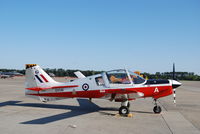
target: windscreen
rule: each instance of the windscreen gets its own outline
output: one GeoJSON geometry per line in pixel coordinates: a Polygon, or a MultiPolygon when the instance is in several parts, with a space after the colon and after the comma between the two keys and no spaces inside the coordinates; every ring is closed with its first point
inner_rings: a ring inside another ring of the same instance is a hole
{"type": "Polygon", "coordinates": [[[130,76],[134,84],[141,84],[145,82],[145,79],[135,73],[134,73],[130,71],[129,72],[130,76]]]}

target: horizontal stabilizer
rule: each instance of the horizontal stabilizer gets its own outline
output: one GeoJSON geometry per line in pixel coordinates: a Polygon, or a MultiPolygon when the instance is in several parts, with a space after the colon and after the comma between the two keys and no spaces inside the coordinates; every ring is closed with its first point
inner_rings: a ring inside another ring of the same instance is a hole
{"type": "Polygon", "coordinates": [[[79,71],[73,73],[79,78],[85,78],[85,76],[79,71]]]}

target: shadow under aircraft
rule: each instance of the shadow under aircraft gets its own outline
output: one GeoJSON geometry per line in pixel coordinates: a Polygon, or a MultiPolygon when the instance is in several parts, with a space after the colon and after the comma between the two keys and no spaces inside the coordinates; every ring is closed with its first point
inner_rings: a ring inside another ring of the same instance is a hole
{"type": "Polygon", "coordinates": [[[116,111],[116,108],[102,108],[97,105],[86,99],[77,99],[79,106],[61,105],[51,104],[33,103],[20,103],[23,101],[9,101],[0,103],[0,108],[4,106],[10,105],[11,106],[15,106],[30,107],[43,108],[58,109],[62,109],[67,110],[67,109],[71,110],[70,112],[66,112],[59,114],[46,117],[44,117],[28,121],[22,122],[19,124],[45,124],[57,121],[82,115],[91,113],[100,111],[101,110],[105,110],[116,111]]]}

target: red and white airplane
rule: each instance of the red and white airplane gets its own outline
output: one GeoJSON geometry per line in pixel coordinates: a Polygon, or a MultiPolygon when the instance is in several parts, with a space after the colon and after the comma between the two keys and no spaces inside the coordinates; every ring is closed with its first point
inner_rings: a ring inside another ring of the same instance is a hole
{"type": "Polygon", "coordinates": [[[78,78],[72,81],[64,83],[57,82],[50,77],[42,68],[35,64],[26,64],[26,81],[25,86],[26,84],[25,94],[30,97],[38,99],[44,102],[63,99],[70,98],[90,98],[88,99],[96,98],[107,99],[111,101],[121,102],[121,106],[119,109],[119,114],[124,115],[129,114],[129,109],[130,105],[129,101],[134,100],[140,98],[152,97],[155,101],[155,106],[153,109],[154,113],[159,113],[162,111],[160,106],[157,105],[157,99],[173,94],[173,92],[175,96],[175,88],[180,87],[181,83],[175,80],[146,80],[138,75],[132,72],[125,69],[114,70],[105,72],[99,74],[86,77],[80,72],[74,72],[78,78]]]}

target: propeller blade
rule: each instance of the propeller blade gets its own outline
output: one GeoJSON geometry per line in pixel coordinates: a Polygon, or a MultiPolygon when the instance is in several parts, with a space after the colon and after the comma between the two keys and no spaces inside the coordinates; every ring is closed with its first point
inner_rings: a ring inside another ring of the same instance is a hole
{"type": "Polygon", "coordinates": [[[173,89],[173,96],[174,100],[173,101],[175,105],[176,103],[176,89],[173,89]]]}
{"type": "Polygon", "coordinates": [[[173,68],[172,79],[175,80],[175,63],[173,63],[173,68]]]}
{"type": "MultiPolygon", "coordinates": [[[[173,101],[175,105],[176,103],[176,88],[174,88],[173,91],[173,101]]],[[[175,63],[173,63],[173,68],[172,79],[175,80],[175,63]]],[[[172,84],[173,86],[173,82],[172,80],[172,84]]]]}

